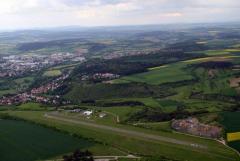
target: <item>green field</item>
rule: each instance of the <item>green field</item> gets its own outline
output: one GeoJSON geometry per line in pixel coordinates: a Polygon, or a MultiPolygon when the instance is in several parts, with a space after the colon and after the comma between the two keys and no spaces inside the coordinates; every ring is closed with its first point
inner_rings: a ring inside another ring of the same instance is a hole
{"type": "Polygon", "coordinates": [[[115,83],[135,82],[139,82],[151,84],[155,85],[172,82],[176,82],[186,80],[190,80],[194,78],[185,70],[182,68],[185,68],[187,66],[183,63],[177,63],[175,64],[169,65],[165,67],[155,68],[151,68],[150,71],[143,73],[133,75],[120,78],[121,79],[114,80],[115,83]]]}
{"type": "Polygon", "coordinates": [[[166,132],[156,132],[139,128],[131,127],[120,125],[118,126],[120,127],[147,133],[179,139],[183,140],[208,145],[208,150],[200,149],[202,150],[193,149],[187,146],[174,144],[170,144],[166,142],[156,142],[135,136],[131,136],[120,134],[113,132],[94,128],[72,123],[48,118],[44,118],[42,112],[10,112],[11,115],[16,116],[39,123],[50,126],[53,126],[59,129],[85,137],[92,138],[97,141],[99,141],[109,146],[116,147],[125,151],[137,154],[148,155],[161,156],[165,156],[169,158],[182,160],[197,161],[204,159],[206,161],[219,161],[238,160],[236,153],[226,147],[218,142],[206,139],[201,139],[196,137],[192,137],[183,135],[166,132]],[[188,154],[186,157],[186,153],[188,154]]]}
{"type": "Polygon", "coordinates": [[[145,123],[137,123],[136,126],[142,127],[148,129],[159,131],[164,131],[171,132],[172,130],[171,126],[171,122],[169,121],[165,122],[161,122],[145,123]]]}
{"type": "Polygon", "coordinates": [[[24,77],[11,79],[4,79],[4,78],[0,80],[0,96],[10,94],[14,94],[20,91],[26,90],[33,82],[34,80],[34,76],[28,76],[24,77]]]}
{"type": "MultiPolygon", "coordinates": [[[[240,132],[240,112],[226,112],[222,113],[222,120],[221,122],[224,126],[226,131],[226,133],[239,132],[240,132]]],[[[235,141],[233,142],[229,142],[228,144],[232,147],[236,149],[240,152],[240,141],[235,141]]]]}
{"type": "Polygon", "coordinates": [[[240,49],[226,49],[222,50],[210,50],[205,53],[210,56],[219,55],[226,55],[230,54],[239,53],[240,51],[240,49]]]}
{"type": "Polygon", "coordinates": [[[53,70],[49,70],[44,72],[43,76],[50,77],[54,77],[59,76],[63,73],[59,70],[57,69],[53,70]]]}
{"type": "MultiPolygon", "coordinates": [[[[191,70],[192,69],[189,69],[188,65],[191,65],[196,64],[201,62],[214,61],[218,60],[219,61],[224,61],[239,62],[239,56],[229,55],[223,56],[219,56],[219,54],[218,54],[214,57],[207,57],[188,60],[172,64],[151,68],[150,68],[148,72],[137,74],[135,74],[128,76],[123,77],[119,79],[114,80],[113,83],[121,83],[138,82],[151,84],[156,85],[167,83],[183,81],[190,80],[194,79],[194,76],[191,70]]],[[[206,81],[205,77],[201,77],[201,75],[199,74],[206,74],[206,70],[205,73],[194,73],[206,81]]],[[[224,79],[222,80],[218,80],[221,81],[227,81],[224,79]]]]}
{"type": "Polygon", "coordinates": [[[7,90],[0,90],[0,96],[2,96],[8,94],[15,94],[17,91],[14,89],[11,89],[7,90]]]}
{"type": "Polygon", "coordinates": [[[82,102],[80,101],[83,100],[94,100],[109,99],[130,98],[137,98],[150,97],[154,95],[160,97],[166,94],[160,87],[152,85],[146,85],[133,83],[127,84],[106,84],[102,83],[90,84],[80,84],[76,82],[75,82],[71,84],[71,90],[67,93],[66,93],[64,97],[76,103],[82,102]]]}
{"type": "Polygon", "coordinates": [[[119,121],[123,121],[127,119],[131,114],[141,110],[144,107],[127,107],[121,106],[123,107],[114,107],[102,108],[103,111],[106,111],[110,113],[114,114],[114,115],[119,117],[119,121]]]}
{"type": "Polygon", "coordinates": [[[72,137],[66,134],[63,134],[59,132],[46,128],[26,122],[21,121],[9,120],[0,120],[0,155],[2,161],[30,161],[41,160],[63,155],[64,153],[68,153],[73,151],[79,148],[88,148],[94,144],[89,141],[72,137]]]}
{"type": "Polygon", "coordinates": [[[25,103],[18,106],[16,107],[20,110],[43,110],[47,108],[42,105],[38,103],[28,102],[29,103],[25,103]]]}

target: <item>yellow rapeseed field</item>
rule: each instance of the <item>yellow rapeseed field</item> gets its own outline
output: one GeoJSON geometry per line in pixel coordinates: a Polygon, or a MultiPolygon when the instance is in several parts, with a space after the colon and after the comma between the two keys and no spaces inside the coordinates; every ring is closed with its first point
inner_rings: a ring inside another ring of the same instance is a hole
{"type": "Polygon", "coordinates": [[[237,132],[233,133],[227,133],[227,140],[228,142],[240,140],[240,132],[237,132]]]}

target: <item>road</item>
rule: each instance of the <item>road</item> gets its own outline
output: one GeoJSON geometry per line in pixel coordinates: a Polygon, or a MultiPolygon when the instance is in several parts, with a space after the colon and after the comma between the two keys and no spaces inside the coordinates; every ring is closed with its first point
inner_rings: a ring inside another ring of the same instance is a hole
{"type": "MultiPolygon", "coordinates": [[[[125,158],[123,159],[139,159],[142,157],[138,157],[133,155],[128,155],[126,156],[93,156],[94,160],[108,161],[117,160],[121,158],[121,159],[125,158]]],[[[65,161],[62,159],[55,159],[53,160],[44,160],[47,161],[65,161]]]]}
{"type": "Polygon", "coordinates": [[[128,136],[139,137],[144,139],[163,142],[177,144],[182,145],[189,146],[193,148],[202,149],[207,149],[208,147],[204,145],[196,144],[196,143],[179,140],[176,139],[163,136],[150,134],[145,133],[131,130],[114,127],[110,126],[102,125],[97,124],[84,121],[80,120],[73,119],[69,118],[65,118],[61,116],[56,113],[49,113],[44,115],[47,118],[63,121],[76,124],[82,125],[99,129],[101,129],[118,133],[119,134],[123,134],[128,136]]]}

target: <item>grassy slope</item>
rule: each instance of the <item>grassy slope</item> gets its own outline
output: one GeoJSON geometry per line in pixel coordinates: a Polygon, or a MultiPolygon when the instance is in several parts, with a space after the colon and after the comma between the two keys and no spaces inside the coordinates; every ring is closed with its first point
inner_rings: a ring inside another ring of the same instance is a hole
{"type": "MultiPolygon", "coordinates": [[[[218,101],[208,101],[188,99],[192,91],[200,91],[206,94],[219,94],[219,93],[230,96],[235,96],[237,93],[237,91],[229,86],[229,79],[238,71],[226,70],[221,70],[217,71],[214,78],[209,79],[208,70],[203,70],[205,69],[199,68],[193,71],[187,69],[187,65],[208,61],[219,60],[221,61],[226,60],[231,61],[238,64],[240,61],[239,57],[230,55],[221,56],[217,56],[213,57],[202,58],[185,61],[158,67],[152,68],[148,72],[129,76],[114,80],[115,83],[142,82],[150,84],[159,84],[179,81],[194,77],[198,78],[199,81],[193,84],[185,85],[174,89],[178,94],[167,99],[177,100],[175,101],[181,102],[186,105],[186,108],[191,111],[197,110],[206,109],[211,112],[214,111],[221,111],[223,108],[231,106],[231,104],[218,101]]],[[[165,112],[169,111],[174,110],[175,106],[167,106],[159,101],[155,99],[154,104],[155,107],[161,107],[165,112]]]]}
{"type": "MultiPolygon", "coordinates": [[[[160,142],[156,143],[151,141],[138,138],[121,135],[108,131],[90,128],[88,127],[69,123],[55,120],[51,120],[44,118],[42,112],[10,112],[10,114],[16,116],[20,117],[40,123],[44,124],[68,131],[72,133],[86,137],[95,139],[106,144],[120,148],[130,152],[143,154],[148,155],[164,155],[173,158],[182,159],[180,160],[186,159],[190,161],[197,161],[201,160],[212,161],[225,161],[229,160],[228,156],[229,157],[236,161],[236,154],[232,151],[226,148],[222,145],[214,141],[207,140],[194,137],[191,137],[183,135],[167,133],[161,133],[161,135],[165,135],[176,138],[190,141],[193,140],[197,142],[204,143],[210,147],[208,151],[202,150],[196,151],[189,147],[160,142]],[[221,156],[227,157],[228,159],[220,157],[221,156]]],[[[145,129],[140,129],[136,128],[135,130],[145,131],[145,129]]],[[[147,132],[155,133],[151,131],[147,132]]]]}
{"type": "Polygon", "coordinates": [[[182,81],[185,80],[190,80],[194,78],[188,69],[187,65],[203,62],[210,61],[218,60],[222,61],[227,60],[234,61],[239,60],[239,56],[230,55],[220,56],[216,55],[218,56],[212,57],[201,58],[189,60],[171,64],[163,66],[152,68],[150,68],[148,72],[138,74],[134,74],[130,76],[123,77],[119,79],[114,80],[113,83],[122,83],[135,82],[139,82],[157,85],[165,83],[182,81]]]}
{"type": "Polygon", "coordinates": [[[25,103],[18,106],[16,107],[20,110],[43,110],[47,108],[38,103],[28,102],[29,103],[25,103]]]}
{"type": "Polygon", "coordinates": [[[177,63],[175,64],[174,64],[160,68],[153,68],[149,70],[149,72],[137,74],[130,76],[123,77],[118,80],[115,80],[116,83],[122,83],[122,79],[123,81],[124,82],[141,82],[156,85],[164,83],[175,82],[185,80],[190,80],[194,78],[185,71],[183,69],[185,66],[185,64],[181,63],[177,63]]]}

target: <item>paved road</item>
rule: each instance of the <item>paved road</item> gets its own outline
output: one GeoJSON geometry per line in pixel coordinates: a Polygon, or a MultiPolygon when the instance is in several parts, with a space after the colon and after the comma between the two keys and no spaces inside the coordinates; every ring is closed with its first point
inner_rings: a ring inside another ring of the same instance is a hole
{"type": "MultiPolygon", "coordinates": [[[[117,160],[121,158],[130,159],[139,159],[142,157],[138,157],[133,155],[128,155],[126,156],[93,156],[94,160],[109,161],[115,159],[113,160],[117,160]]],[[[53,160],[44,160],[47,161],[63,161],[63,159],[55,159],[53,160]]]]}
{"type": "Polygon", "coordinates": [[[95,128],[111,131],[116,132],[120,134],[124,134],[130,136],[141,137],[139,138],[147,139],[169,143],[177,144],[182,145],[189,146],[193,148],[202,149],[207,149],[208,147],[204,145],[196,144],[196,143],[179,140],[176,139],[163,136],[150,134],[145,133],[131,130],[119,128],[114,127],[110,126],[102,125],[97,124],[79,120],[67,118],[65,118],[61,116],[56,113],[47,113],[49,114],[45,114],[44,116],[51,119],[59,120],[63,121],[77,124],[95,128]]]}

